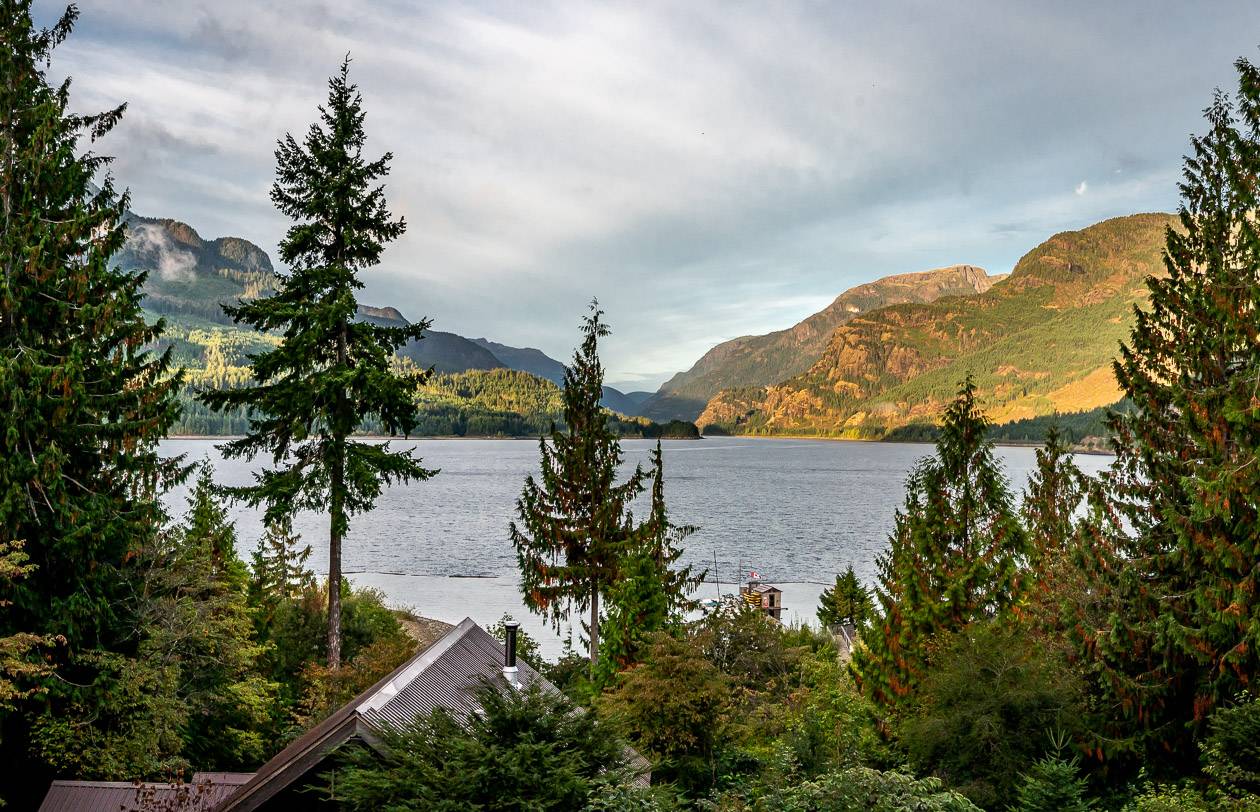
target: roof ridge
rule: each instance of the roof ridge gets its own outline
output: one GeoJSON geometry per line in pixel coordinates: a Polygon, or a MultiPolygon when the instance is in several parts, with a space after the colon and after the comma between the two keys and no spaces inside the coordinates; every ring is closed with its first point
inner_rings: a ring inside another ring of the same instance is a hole
{"type": "Polygon", "coordinates": [[[473,629],[478,627],[470,617],[466,617],[459,624],[437,641],[418,654],[371,689],[370,695],[355,703],[355,712],[361,715],[379,708],[408,684],[414,680],[473,629]]]}

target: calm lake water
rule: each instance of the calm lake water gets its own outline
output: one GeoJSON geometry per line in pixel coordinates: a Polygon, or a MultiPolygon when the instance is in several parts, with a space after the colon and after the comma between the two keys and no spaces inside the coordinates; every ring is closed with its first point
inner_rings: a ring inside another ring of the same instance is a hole
{"type": "MultiPolygon", "coordinates": [[[[865,580],[873,581],[875,557],[885,548],[896,508],[903,502],[905,477],[916,460],[932,452],[931,445],[710,437],[700,441],[665,441],[666,495],[672,521],[701,526],[685,543],[684,559],[729,585],[752,570],[785,589],[785,604],[796,609],[788,617],[803,621],[812,616],[818,590],[850,562],[865,580]]],[[[373,511],[353,518],[343,554],[343,567],[357,582],[379,587],[394,601],[440,619],[494,621],[506,610],[520,616],[515,557],[507,531],[525,475],[538,471],[538,442],[515,440],[423,440],[393,445],[416,447],[427,466],[442,469],[432,480],[386,490],[373,511]]],[[[220,484],[247,484],[257,466],[238,460],[224,461],[211,440],[168,440],[163,452],[213,460],[220,484]]],[[[326,517],[312,514],[297,516],[294,526],[312,546],[311,568],[326,572],[326,517]]],[[[1022,489],[1036,462],[1032,448],[1000,448],[997,452],[1016,491],[1022,489]]],[[[250,554],[263,530],[258,512],[232,507],[242,556],[250,554]]],[[[655,441],[630,440],[623,443],[629,467],[646,462],[655,441]]],[[[1085,472],[1097,472],[1110,463],[1110,457],[1081,455],[1076,460],[1085,472]]],[[[167,496],[173,515],[182,514],[187,491],[180,488],[167,496]]]]}

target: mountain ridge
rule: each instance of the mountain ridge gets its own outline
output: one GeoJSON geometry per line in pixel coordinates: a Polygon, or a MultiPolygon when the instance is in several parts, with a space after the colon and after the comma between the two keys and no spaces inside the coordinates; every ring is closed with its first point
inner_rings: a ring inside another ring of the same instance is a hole
{"type": "Polygon", "coordinates": [[[892,275],[854,286],[841,293],[826,307],[788,328],[761,335],[743,336],[720,343],[704,354],[689,370],[675,374],[643,406],[643,413],[654,419],[680,418],[694,420],[713,396],[723,389],[767,386],[787,379],[808,369],[824,347],[833,329],[866,312],[893,304],[933,300],[948,296],[977,294],[986,291],[1002,278],[988,275],[984,269],[973,265],[959,264],[923,271],[892,275]]]}
{"type": "Polygon", "coordinates": [[[1146,300],[1146,276],[1161,273],[1165,229],[1179,227],[1175,214],[1149,213],[1108,219],[1082,229],[1057,233],[1023,256],[1007,279],[981,294],[926,303],[894,305],[868,312],[837,328],[814,364],[807,371],[770,386],[723,390],[707,403],[697,422],[741,433],[879,437],[900,426],[934,422],[966,374],[975,375],[981,400],[995,422],[1029,419],[1057,411],[1076,412],[1109,405],[1120,399],[1120,391],[1110,373],[1110,363],[1131,325],[1133,308],[1146,300]]]}

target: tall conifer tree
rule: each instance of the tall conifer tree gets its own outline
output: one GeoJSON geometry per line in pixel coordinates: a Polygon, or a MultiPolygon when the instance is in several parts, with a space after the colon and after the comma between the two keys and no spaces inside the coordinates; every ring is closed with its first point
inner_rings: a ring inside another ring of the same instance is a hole
{"type": "Polygon", "coordinates": [[[518,520],[510,523],[510,535],[517,552],[525,603],[531,610],[549,616],[556,625],[569,616],[570,610],[589,611],[588,639],[592,671],[599,657],[600,600],[618,579],[621,560],[638,536],[630,512],[630,503],[643,490],[645,474],[638,465],[626,481],[616,482],[623,455],[618,437],[608,426],[608,414],[602,407],[603,368],[598,355],[598,341],[610,334],[595,300],[581,326],[584,338],[564,376],[564,429],[553,426],[549,438],[540,438],[541,479],[528,476],[517,504],[518,520]]]}
{"type": "Polygon", "coordinates": [[[1008,607],[1018,596],[1020,568],[1026,558],[1026,538],[1016,516],[1008,486],[986,435],[989,424],[976,403],[974,383],[969,376],[944,416],[935,456],[920,461],[909,476],[905,508],[897,513],[889,551],[879,558],[879,585],[875,592],[883,614],[871,619],[860,636],[864,645],[855,650],[853,666],[866,692],[886,707],[895,705],[912,692],[925,667],[928,647],[935,635],[959,630],[970,622],[990,616],[1008,607]]]}
{"type": "MultiPolygon", "coordinates": [[[[41,30],[31,21],[31,0],[9,0],[0,6],[0,549],[12,551],[21,543],[30,570],[4,589],[12,603],[0,615],[0,639],[15,633],[62,636],[66,644],[53,649],[60,679],[50,681],[49,714],[89,690],[95,674],[79,654],[95,650],[134,652],[134,617],[128,612],[139,573],[128,564],[137,548],[150,540],[163,519],[156,491],[179,470],[159,457],[158,443],[179,413],[174,395],[181,381],[170,372],[169,355],[149,352],[162,326],[145,324],[140,306],[142,279],[111,267],[110,260],[124,240],[122,218],[128,202],[105,173],[109,158],[90,152],[89,144],[107,133],[121,120],[123,105],[98,114],[71,113],[70,80],[50,86],[45,73],[55,48],[70,34],[78,12],[71,6],[51,28],[41,30]]],[[[0,756],[11,770],[21,771],[30,735],[30,721],[11,715],[0,719],[0,756]]]]}
{"type": "Polygon", "coordinates": [[[412,394],[423,376],[398,373],[391,364],[397,347],[424,334],[428,321],[397,327],[356,321],[359,273],[378,264],[385,244],[403,234],[406,224],[389,213],[380,179],[388,173],[390,152],[375,160],[365,159],[362,96],[348,78],[349,57],[329,82],[329,98],[301,144],[290,134],[277,147],[277,177],[270,196],[279,210],[294,220],[280,246],[280,257],[290,269],[277,293],[224,309],[240,323],[284,337],[275,349],[252,356],[253,387],[204,393],[204,401],[220,412],[248,406],[251,416],[247,436],[222,446],[226,457],[250,458],[267,452],[276,466],[256,476],[255,485],[228,489],[235,497],[266,508],[266,521],[275,523],[296,510],[327,510],[329,515],[328,664],[338,668],[341,648],[340,597],[342,543],[352,515],[369,510],[385,485],[433,476],[410,451],[391,451],[388,445],[351,440],[351,436],[366,420],[377,420],[387,434],[408,434],[418,419],[412,394]]]}
{"type": "Polygon", "coordinates": [[[1260,69],[1244,59],[1237,61],[1239,88],[1233,100],[1219,90],[1207,112],[1208,134],[1193,138],[1181,181],[1180,230],[1168,230],[1165,255],[1166,277],[1149,279],[1150,305],[1137,309],[1135,326],[1114,367],[1117,379],[1135,407],[1131,414],[1114,416],[1117,460],[1112,486],[1120,520],[1101,527],[1101,567],[1117,597],[1110,624],[1097,629],[1084,643],[1098,658],[1110,704],[1123,711],[1132,743],[1159,754],[1185,754],[1185,768],[1194,767],[1189,737],[1202,730],[1207,714],[1243,689],[1255,690],[1260,669],[1260,459],[1260,232],[1256,218],[1260,202],[1260,69]]]}

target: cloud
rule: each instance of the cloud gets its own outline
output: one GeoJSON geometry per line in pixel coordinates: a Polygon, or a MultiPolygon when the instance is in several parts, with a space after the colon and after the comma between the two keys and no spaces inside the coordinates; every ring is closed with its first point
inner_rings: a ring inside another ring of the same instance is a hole
{"type": "Polygon", "coordinates": [[[127,234],[126,247],[140,257],[166,281],[192,282],[197,260],[191,252],[176,247],[161,227],[148,223],[133,223],[128,227],[127,234]]]}
{"type": "Polygon", "coordinates": [[[630,381],[687,368],[715,339],[787,327],[846,288],[880,275],[970,261],[1000,273],[1049,234],[1107,216],[1176,206],[1175,169],[1214,86],[1232,83],[1232,59],[1254,50],[1260,6],[1236,0],[1207,15],[1151,9],[1136,0],[1098,6],[1082,2],[1033,7],[992,2],[912,10],[850,4],[600,3],[334,3],[276,0],[158,3],[135,16],[127,0],[95,0],[53,62],[53,78],[72,73],[75,109],[91,110],[129,101],[127,117],[100,148],[120,156],[115,169],[140,214],[180,218],[206,233],[242,235],[272,251],[288,225],[268,203],[277,137],[306,130],[326,92],[325,81],[347,51],[365,98],[369,154],[395,152],[387,196],[410,228],[366,277],[365,301],[395,304],[410,317],[431,316],[437,327],[569,356],[586,300],[597,294],[607,306],[615,331],[605,360],[613,378],[630,381]],[[1065,194],[1063,176],[1116,177],[1126,182],[1065,194]]]}
{"type": "Polygon", "coordinates": [[[1074,188],[1074,194],[1079,197],[1079,196],[1083,196],[1087,193],[1088,189],[1088,185],[1087,181],[1083,180],[1074,188]]]}

